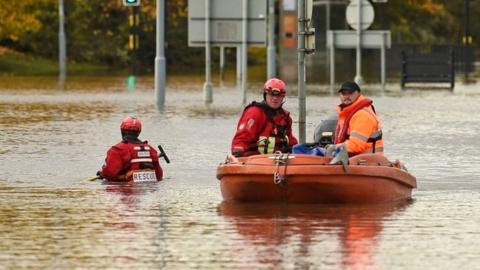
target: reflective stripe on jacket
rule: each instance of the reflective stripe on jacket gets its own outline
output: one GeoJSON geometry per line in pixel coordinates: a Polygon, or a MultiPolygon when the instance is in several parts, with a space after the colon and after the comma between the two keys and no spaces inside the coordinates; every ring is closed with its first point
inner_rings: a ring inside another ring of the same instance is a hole
{"type": "MultiPolygon", "coordinates": [[[[347,150],[350,155],[354,155],[362,153],[371,153],[373,150],[373,143],[367,141],[373,134],[381,129],[381,125],[379,120],[373,109],[371,100],[361,95],[355,102],[348,106],[343,108],[337,104],[338,117],[335,144],[342,143],[345,145],[347,150]]],[[[383,155],[383,140],[381,139],[375,143],[375,153],[383,155]]]]}
{"type": "Polygon", "coordinates": [[[109,149],[105,161],[105,163],[102,168],[102,174],[107,180],[114,181],[118,181],[119,176],[126,174],[128,171],[135,170],[150,169],[155,170],[157,180],[161,180],[163,176],[163,170],[159,164],[157,151],[146,142],[138,141],[122,141],[109,149]]]}

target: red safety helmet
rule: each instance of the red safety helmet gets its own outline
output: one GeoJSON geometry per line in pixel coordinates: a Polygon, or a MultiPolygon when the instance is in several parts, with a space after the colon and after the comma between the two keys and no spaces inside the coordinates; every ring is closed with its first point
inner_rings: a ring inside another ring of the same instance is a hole
{"type": "Polygon", "coordinates": [[[264,85],[264,93],[269,92],[277,92],[280,94],[286,94],[286,87],[285,83],[281,80],[277,78],[272,78],[268,80],[267,80],[264,85]]]}
{"type": "Polygon", "coordinates": [[[129,117],[124,118],[121,123],[120,128],[122,132],[125,131],[131,131],[140,133],[141,131],[142,126],[141,121],[137,118],[131,116],[127,116],[129,117]]]}

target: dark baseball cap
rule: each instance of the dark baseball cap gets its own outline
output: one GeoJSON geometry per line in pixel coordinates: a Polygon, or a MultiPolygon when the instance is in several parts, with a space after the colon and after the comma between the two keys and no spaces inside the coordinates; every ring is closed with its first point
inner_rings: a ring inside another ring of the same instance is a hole
{"type": "Polygon", "coordinates": [[[360,92],[361,90],[357,83],[351,81],[347,81],[343,83],[338,91],[339,92],[343,90],[351,92],[359,91],[360,92]]]}

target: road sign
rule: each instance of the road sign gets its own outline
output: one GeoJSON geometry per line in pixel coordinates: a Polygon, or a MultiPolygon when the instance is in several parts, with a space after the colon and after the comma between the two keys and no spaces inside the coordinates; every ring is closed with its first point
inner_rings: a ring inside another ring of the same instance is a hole
{"type": "MultiPolygon", "coordinates": [[[[210,41],[212,46],[217,46],[234,47],[242,44],[242,25],[243,19],[242,4],[243,0],[209,0],[211,9],[209,19],[211,36],[210,41]]],[[[266,26],[267,4],[267,0],[248,0],[247,31],[247,42],[249,46],[266,46],[266,26]]],[[[205,0],[189,0],[188,5],[189,16],[188,25],[188,40],[189,46],[198,47],[205,47],[205,24],[206,20],[205,15],[205,0]]]]}
{"type": "MultiPolygon", "coordinates": [[[[335,80],[335,58],[335,48],[344,49],[349,49],[358,48],[358,31],[346,30],[327,31],[327,46],[330,51],[330,90],[333,94],[333,87],[335,80]]],[[[360,36],[361,40],[360,44],[362,49],[379,49],[381,56],[381,82],[382,88],[384,91],[386,79],[386,48],[391,47],[391,42],[390,31],[368,30],[362,32],[360,36]]],[[[357,59],[357,63],[361,63],[361,59],[357,59]]],[[[361,74],[360,72],[356,74],[361,74]]]]}
{"type": "Polygon", "coordinates": [[[283,0],[283,10],[286,11],[295,11],[296,9],[295,0],[283,0]]]}
{"type": "Polygon", "coordinates": [[[365,30],[369,28],[373,22],[374,18],[374,10],[372,4],[367,0],[352,0],[347,7],[346,12],[346,16],[347,22],[353,29],[358,30],[358,9],[359,1],[361,4],[361,30],[365,30]]]}
{"type": "Polygon", "coordinates": [[[126,6],[139,6],[140,4],[140,0],[123,0],[123,5],[126,6]]]}
{"type": "MultiPolygon", "coordinates": [[[[356,48],[357,44],[357,35],[356,31],[342,30],[338,30],[334,31],[328,31],[327,36],[327,47],[331,47],[343,49],[349,49],[356,48]]],[[[390,31],[374,30],[367,31],[363,31],[361,40],[362,48],[369,49],[379,49],[383,47],[387,48],[391,48],[391,42],[390,31]]]]}

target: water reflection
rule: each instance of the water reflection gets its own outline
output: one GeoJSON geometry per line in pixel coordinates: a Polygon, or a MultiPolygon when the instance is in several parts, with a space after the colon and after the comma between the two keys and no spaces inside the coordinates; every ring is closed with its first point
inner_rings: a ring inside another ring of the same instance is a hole
{"type": "Polygon", "coordinates": [[[114,229],[124,229],[126,230],[135,229],[141,220],[138,220],[138,212],[141,208],[141,201],[142,195],[149,193],[154,192],[158,183],[110,183],[104,182],[106,192],[117,197],[112,199],[117,202],[108,205],[110,209],[107,209],[108,220],[106,224],[114,229]]]}
{"type": "Polygon", "coordinates": [[[258,263],[270,265],[273,269],[286,266],[281,252],[284,252],[285,246],[293,248],[289,257],[289,264],[293,264],[297,267],[309,267],[320,262],[324,265],[332,263],[343,269],[377,269],[379,262],[376,261],[379,239],[386,220],[404,211],[412,202],[368,205],[320,205],[298,204],[249,204],[223,201],[218,209],[220,215],[224,217],[227,222],[231,224],[235,231],[249,247],[244,249],[254,249],[259,246],[263,248],[257,255],[258,263]],[[326,242],[329,247],[335,246],[338,248],[329,252],[325,247],[326,242]],[[322,254],[315,251],[321,246],[322,254]],[[331,260],[338,255],[338,260],[331,260]]]}
{"type": "Polygon", "coordinates": [[[102,239],[112,244],[106,246],[109,258],[107,261],[118,263],[125,265],[136,265],[140,268],[147,269],[151,268],[158,263],[159,246],[155,244],[157,240],[156,236],[159,229],[159,220],[157,203],[155,201],[155,195],[158,190],[159,182],[145,183],[105,183],[105,216],[104,225],[106,230],[103,232],[102,239]]]}

